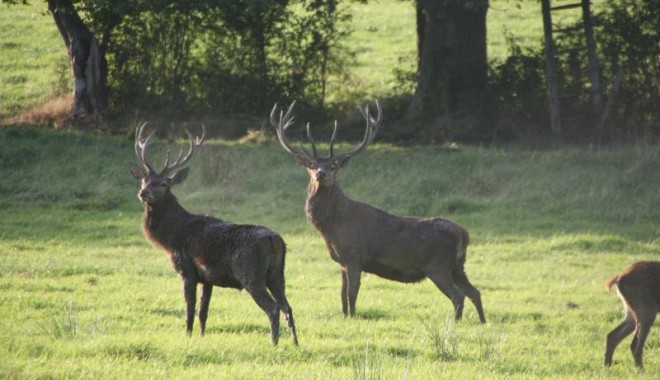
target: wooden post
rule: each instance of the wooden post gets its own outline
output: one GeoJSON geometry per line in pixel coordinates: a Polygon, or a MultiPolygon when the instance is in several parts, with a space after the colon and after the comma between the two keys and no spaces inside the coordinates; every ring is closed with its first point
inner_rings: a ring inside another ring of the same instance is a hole
{"type": "Polygon", "coordinates": [[[591,20],[590,5],[590,0],[582,0],[583,23],[586,39],[587,51],[589,63],[589,77],[591,85],[591,91],[593,111],[593,117],[594,123],[598,123],[602,115],[602,103],[601,86],[599,76],[599,66],[596,51],[596,45],[593,32],[593,28],[591,20]]]}
{"type": "Polygon", "coordinates": [[[561,140],[562,135],[560,115],[560,108],[558,92],[558,79],[555,58],[555,53],[556,49],[554,43],[552,33],[552,21],[550,11],[550,0],[541,0],[544,26],[545,45],[546,65],[546,76],[550,116],[550,124],[553,137],[557,140],[561,140]]]}

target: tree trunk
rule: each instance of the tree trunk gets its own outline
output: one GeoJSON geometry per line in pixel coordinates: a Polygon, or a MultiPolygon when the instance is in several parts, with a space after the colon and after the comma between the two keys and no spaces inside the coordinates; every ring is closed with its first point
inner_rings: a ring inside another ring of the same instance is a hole
{"type": "Polygon", "coordinates": [[[107,107],[107,90],[106,86],[107,70],[107,63],[104,52],[100,48],[97,41],[79,16],[70,0],[48,0],[48,7],[61,34],[67,47],[68,54],[74,77],[74,84],[73,103],[71,111],[73,117],[81,117],[93,115],[100,115],[107,107]]]}
{"type": "Polygon", "coordinates": [[[479,102],[487,84],[486,21],[486,15],[488,8],[488,0],[468,3],[454,0],[417,0],[418,12],[418,81],[411,108],[414,117],[428,119],[441,115],[470,113],[479,102]]]}

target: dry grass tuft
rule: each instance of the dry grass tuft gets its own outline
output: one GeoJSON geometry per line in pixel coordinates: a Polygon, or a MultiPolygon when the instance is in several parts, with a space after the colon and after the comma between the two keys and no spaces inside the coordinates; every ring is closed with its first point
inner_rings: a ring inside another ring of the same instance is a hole
{"type": "Polygon", "coordinates": [[[54,98],[42,104],[36,106],[24,113],[8,120],[8,124],[48,125],[56,129],[62,129],[67,125],[71,118],[70,113],[72,102],[72,95],[68,94],[57,98],[54,98]]]}

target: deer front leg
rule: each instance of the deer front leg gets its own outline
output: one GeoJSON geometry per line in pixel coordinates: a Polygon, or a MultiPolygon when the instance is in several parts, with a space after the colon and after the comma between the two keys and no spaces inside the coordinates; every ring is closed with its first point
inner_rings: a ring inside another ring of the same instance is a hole
{"type": "Polygon", "coordinates": [[[186,278],[183,280],[184,284],[184,295],[186,303],[186,331],[188,335],[191,335],[193,327],[195,314],[196,294],[197,282],[186,278]]]}
{"type": "Polygon", "coordinates": [[[213,289],[213,285],[204,283],[203,285],[200,300],[200,307],[198,316],[200,323],[201,335],[205,334],[206,323],[208,315],[208,311],[213,289]]]}
{"type": "Polygon", "coordinates": [[[348,278],[347,271],[343,268],[341,272],[342,277],[341,298],[342,306],[342,310],[344,317],[348,316],[348,278]]]}
{"type": "Polygon", "coordinates": [[[344,316],[354,317],[355,315],[356,301],[360,287],[361,273],[361,268],[354,266],[346,266],[342,272],[342,307],[344,316]]]}

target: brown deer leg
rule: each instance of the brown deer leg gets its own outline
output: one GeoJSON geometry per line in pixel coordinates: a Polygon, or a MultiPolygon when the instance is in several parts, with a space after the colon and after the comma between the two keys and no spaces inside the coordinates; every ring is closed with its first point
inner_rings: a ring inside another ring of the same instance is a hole
{"type": "Polygon", "coordinates": [[[348,267],[347,274],[346,272],[347,283],[348,309],[350,317],[354,317],[355,315],[356,302],[360,287],[361,275],[361,269],[353,267],[348,267]]]}
{"type": "Polygon", "coordinates": [[[605,366],[611,366],[612,362],[613,354],[616,348],[621,341],[635,330],[636,324],[632,312],[627,312],[624,320],[613,330],[607,335],[607,339],[605,355],[605,366]]]}
{"type": "Polygon", "coordinates": [[[209,284],[203,284],[200,300],[200,307],[198,316],[200,323],[201,335],[205,335],[206,321],[207,321],[209,305],[212,294],[213,289],[213,285],[209,284]]]}
{"type": "Polygon", "coordinates": [[[280,280],[275,280],[270,284],[266,284],[271,293],[273,297],[279,305],[281,309],[285,316],[293,341],[293,342],[297,347],[298,342],[294,319],[292,310],[285,295],[284,286],[284,282],[280,280]]]}
{"type": "Polygon", "coordinates": [[[656,317],[656,312],[653,310],[648,311],[644,310],[637,314],[638,320],[636,332],[631,345],[631,350],[636,363],[637,367],[642,368],[643,366],[643,355],[644,345],[656,317]]]}
{"type": "Polygon", "coordinates": [[[454,306],[455,314],[455,321],[461,321],[465,295],[453,282],[451,274],[449,270],[435,267],[433,271],[425,271],[426,276],[431,279],[434,283],[441,291],[444,294],[451,300],[454,306]]]}
{"type": "Polygon", "coordinates": [[[271,327],[271,341],[273,345],[277,345],[279,338],[279,318],[280,309],[276,302],[272,298],[267,291],[265,286],[246,286],[245,289],[252,297],[257,304],[267,315],[270,321],[271,327]]]}
{"type": "Polygon", "coordinates": [[[184,295],[186,303],[186,333],[191,336],[193,327],[195,314],[195,309],[197,286],[197,282],[189,279],[184,279],[184,295]]]}
{"type": "Polygon", "coordinates": [[[349,283],[348,277],[347,270],[343,268],[341,273],[342,277],[341,297],[342,307],[342,312],[345,318],[346,316],[347,318],[349,312],[348,301],[348,281],[349,283]]]}
{"type": "Polygon", "coordinates": [[[479,317],[481,323],[486,323],[486,321],[483,309],[480,293],[470,282],[467,277],[463,270],[453,271],[453,279],[460,290],[464,292],[474,305],[477,310],[479,317]]]}

